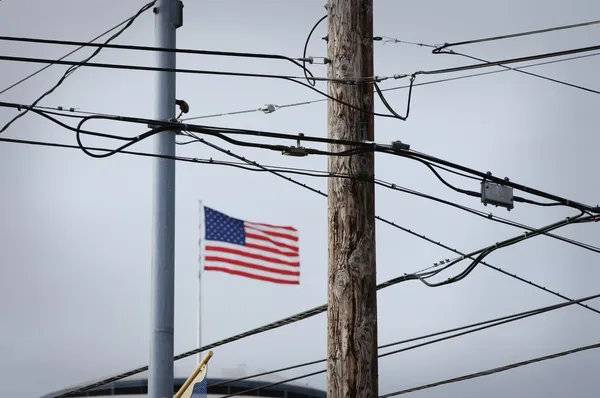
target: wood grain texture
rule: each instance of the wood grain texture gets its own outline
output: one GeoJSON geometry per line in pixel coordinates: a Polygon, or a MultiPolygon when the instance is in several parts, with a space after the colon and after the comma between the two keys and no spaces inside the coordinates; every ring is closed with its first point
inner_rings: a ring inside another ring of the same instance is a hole
{"type": "MultiPolygon", "coordinates": [[[[335,178],[329,178],[328,189],[329,252],[328,271],[328,343],[327,398],[374,398],[378,396],[377,323],[374,186],[372,182],[335,178]]],[[[328,74],[329,78],[356,79],[373,76],[373,0],[328,0],[328,7],[328,74]]],[[[373,84],[346,84],[329,82],[328,95],[367,111],[362,112],[332,100],[328,102],[328,133],[330,138],[350,140],[373,140],[373,110],[373,84]],[[359,125],[367,122],[367,136],[361,136],[359,125]]],[[[372,178],[374,174],[374,159],[372,153],[344,157],[329,157],[328,168],[331,173],[340,173],[372,178]]],[[[329,145],[330,151],[341,151],[350,148],[338,145],[329,145]]]]}

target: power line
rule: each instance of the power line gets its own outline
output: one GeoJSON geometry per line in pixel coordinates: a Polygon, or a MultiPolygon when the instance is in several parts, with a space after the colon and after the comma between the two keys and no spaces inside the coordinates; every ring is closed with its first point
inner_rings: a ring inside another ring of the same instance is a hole
{"type": "MultiPolygon", "coordinates": [[[[599,294],[576,300],[571,303],[561,303],[492,319],[486,321],[482,321],[429,334],[398,341],[393,342],[379,346],[378,349],[382,349],[414,342],[440,336],[444,336],[432,340],[387,352],[378,354],[378,358],[382,358],[449,340],[518,321],[531,317],[539,315],[598,298],[600,298],[599,294]]],[[[302,363],[235,379],[221,382],[210,385],[210,387],[215,386],[219,386],[272,374],[324,363],[327,359],[321,359],[302,363]]],[[[319,374],[325,373],[326,369],[321,370],[283,380],[276,383],[261,386],[242,391],[222,397],[226,398],[241,395],[246,395],[275,385],[287,383],[319,374]]]]}
{"type": "Polygon", "coordinates": [[[530,61],[564,56],[600,50],[600,45],[596,45],[594,46],[582,47],[560,51],[521,57],[476,64],[433,70],[415,72],[414,75],[432,75],[453,73],[496,66],[530,61]]]}
{"type": "Polygon", "coordinates": [[[434,52],[450,47],[486,42],[533,35],[552,32],[561,30],[565,30],[593,25],[600,24],[600,20],[596,20],[592,21],[573,24],[559,26],[535,30],[490,37],[483,38],[464,41],[451,43],[446,43],[442,46],[438,46],[434,52]]]}
{"type": "Polygon", "coordinates": [[[386,394],[379,397],[381,398],[386,398],[439,386],[468,380],[510,370],[535,363],[557,358],[573,354],[588,350],[600,348],[600,343],[589,345],[540,357],[535,358],[524,361],[514,363],[507,365],[478,372],[458,377],[407,389],[386,394]]]}
{"type": "MultiPolygon", "coordinates": [[[[47,65],[30,74],[18,81],[0,91],[0,95],[6,92],[30,79],[53,65],[55,63],[51,63],[47,65]]],[[[108,30],[95,37],[86,43],[92,43],[97,40],[117,29],[127,23],[131,19],[129,18],[114,26],[108,30]]],[[[71,51],[58,59],[60,61],[77,52],[86,46],[82,45],[77,48],[71,51]]]]}
{"type": "Polygon", "coordinates": [[[173,49],[169,48],[150,46],[129,45],[117,44],[109,44],[105,45],[91,42],[86,42],[67,40],[60,40],[23,37],[0,36],[0,41],[7,41],[33,43],[44,44],[73,46],[88,47],[94,47],[108,49],[112,49],[154,52],[167,52],[181,54],[200,55],[243,58],[249,58],[275,60],[282,60],[287,61],[306,70],[299,62],[305,62],[307,57],[301,57],[295,58],[278,54],[239,52],[227,51],[205,50],[178,48],[173,49]]]}
{"type": "MultiPolygon", "coordinates": [[[[251,109],[215,114],[210,114],[182,119],[182,121],[187,121],[233,115],[257,112],[270,113],[271,113],[278,109],[289,108],[308,105],[327,101],[327,99],[318,99],[279,105],[271,104],[274,111],[265,112],[264,108],[251,109]]],[[[449,78],[441,79],[418,83],[414,83],[413,87],[423,86],[448,82],[466,79],[499,73],[507,72],[510,69],[501,69],[492,71],[478,73],[449,78]]],[[[541,62],[531,64],[516,68],[511,68],[510,70],[521,70],[534,67],[558,63],[592,57],[599,56],[600,52],[597,53],[582,55],[555,60],[541,62]]],[[[409,88],[409,85],[402,85],[400,86],[392,87],[381,89],[383,92],[399,90],[409,88]]]]}
{"type": "MultiPolygon", "coordinates": [[[[101,46],[88,57],[82,61],[76,62],[61,60],[54,61],[50,60],[49,65],[68,63],[72,65],[52,88],[44,93],[22,112],[20,113],[3,126],[0,130],[0,134],[4,131],[17,120],[27,114],[31,108],[36,106],[40,101],[53,92],[74,72],[80,67],[84,66],[102,50],[101,46]]],[[[118,37],[130,27],[138,17],[154,5],[155,1],[152,1],[138,10],[138,12],[128,19],[121,29],[107,39],[104,44],[107,44],[118,37]]]]}

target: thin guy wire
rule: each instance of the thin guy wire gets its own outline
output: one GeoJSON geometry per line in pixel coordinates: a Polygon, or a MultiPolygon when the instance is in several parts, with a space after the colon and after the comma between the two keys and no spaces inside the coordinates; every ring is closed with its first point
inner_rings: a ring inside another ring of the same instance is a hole
{"type": "MultiPolygon", "coordinates": [[[[50,63],[25,77],[0,91],[0,95],[4,93],[21,84],[54,65],[56,63],[50,63]]],[[[90,40],[88,43],[92,43],[122,26],[128,22],[130,18],[127,19],[118,24],[113,27],[90,40]]],[[[58,61],[61,61],[84,48],[86,46],[82,45],[77,48],[71,51],[58,59],[58,61]]]]}

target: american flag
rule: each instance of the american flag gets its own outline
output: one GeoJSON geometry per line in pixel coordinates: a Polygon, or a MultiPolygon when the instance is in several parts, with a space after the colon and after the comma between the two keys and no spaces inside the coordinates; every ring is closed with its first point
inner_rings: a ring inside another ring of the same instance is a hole
{"type": "Polygon", "coordinates": [[[201,381],[195,382],[192,391],[191,398],[207,398],[207,379],[205,376],[201,381]]]}
{"type": "Polygon", "coordinates": [[[288,226],[282,226],[251,222],[231,217],[210,208],[204,206],[205,224],[204,271],[216,271],[278,284],[300,284],[300,277],[299,241],[297,228],[288,226]]]}

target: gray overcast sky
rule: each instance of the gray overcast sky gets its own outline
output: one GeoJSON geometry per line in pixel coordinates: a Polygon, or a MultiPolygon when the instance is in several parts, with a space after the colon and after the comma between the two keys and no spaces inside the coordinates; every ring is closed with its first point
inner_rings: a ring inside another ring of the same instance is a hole
{"type": "MultiPolygon", "coordinates": [[[[0,397],[33,397],[88,380],[111,375],[148,363],[152,160],[122,155],[95,160],[76,150],[0,144],[0,220],[0,397]]],[[[598,204],[596,117],[600,100],[597,95],[510,71],[502,73],[415,88],[409,121],[376,119],[376,141],[383,142],[399,139],[419,150],[583,202],[598,204]]],[[[198,262],[198,200],[235,217],[297,226],[301,236],[302,278],[300,287],[279,286],[213,273],[204,276],[203,340],[208,343],[326,302],[327,199],[269,175],[221,167],[177,164],[176,354],[196,347],[196,290],[198,262]]],[[[597,342],[600,315],[573,307],[380,360],[380,392],[384,393],[597,342]]],[[[598,19],[600,3],[594,0],[420,1],[376,0],[375,5],[375,34],[410,41],[436,44],[598,19]]],[[[559,302],[556,297],[481,266],[462,282],[434,290],[412,281],[379,292],[379,340],[381,344],[559,302]]],[[[178,47],[273,53],[299,57],[308,31],[325,12],[322,0],[284,1],[185,1],[184,27],[178,30],[178,47]]],[[[8,0],[0,2],[0,34],[86,41],[133,14],[145,1],[8,0]]],[[[592,351],[488,377],[415,393],[416,398],[447,396],[500,398],[506,396],[597,397],[600,381],[591,374],[600,354],[592,351]]],[[[574,298],[598,293],[598,255],[545,236],[493,253],[487,260],[505,270],[574,298]]],[[[494,223],[452,208],[385,189],[377,189],[377,214],[463,251],[470,251],[520,233],[519,229],[494,223]]],[[[154,118],[154,77],[152,73],[81,68],[40,105],[73,107],[88,111],[154,118]]],[[[319,99],[318,95],[296,84],[279,81],[181,74],[177,80],[177,96],[191,104],[190,117],[319,99]]],[[[250,370],[275,368],[324,357],[326,344],[325,315],[218,348],[209,375],[245,362],[250,370]]],[[[376,157],[377,177],[538,227],[574,213],[568,210],[519,204],[512,212],[482,206],[477,199],[451,192],[420,164],[391,156],[376,157]]],[[[427,267],[440,259],[455,255],[391,227],[377,223],[378,281],[427,267]]],[[[271,115],[256,113],[199,120],[204,124],[326,136],[326,102],[278,110],[271,115]]],[[[598,44],[599,26],[463,47],[464,52],[489,59],[501,59],[598,44]]],[[[467,64],[468,60],[432,54],[428,49],[409,45],[376,43],[375,74],[386,75],[467,64]]],[[[301,70],[280,62],[179,55],[178,67],[301,75],[301,70]]],[[[600,56],[534,68],[528,70],[599,90],[600,56]]],[[[2,134],[6,137],[75,143],[74,135],[31,113],[2,134]]],[[[0,101],[30,103],[55,83],[66,67],[55,66],[0,96],[0,101]]],[[[290,158],[260,150],[232,147],[238,153],[267,164],[326,169],[325,157],[290,158]]],[[[69,51],[70,47],[0,42],[0,54],[57,58],[69,51]]],[[[154,16],[149,11],[115,42],[154,46],[154,16]]],[[[156,61],[152,53],[104,50],[95,61],[151,65],[156,61]]],[[[1,62],[0,90],[40,67],[36,64],[1,62]]],[[[596,245],[600,240],[596,224],[566,227],[558,233],[596,245]]],[[[200,144],[178,147],[179,155],[231,160],[200,144]]],[[[125,135],[139,134],[140,126],[100,122],[90,127],[125,135]]],[[[326,24],[321,25],[309,47],[309,55],[325,57],[326,24]]],[[[407,90],[396,90],[386,97],[403,114],[407,90]]],[[[192,359],[176,363],[177,374],[185,377],[194,365],[192,359]]],[[[479,183],[450,175],[450,181],[476,191],[479,183]]],[[[325,191],[326,180],[298,177],[302,181],[325,191]]],[[[324,388],[325,376],[306,379],[306,383],[324,388]]],[[[0,109],[1,123],[16,115],[14,110],[0,109]]],[[[114,142],[84,138],[91,145],[115,146],[114,142]]],[[[141,142],[134,150],[151,151],[151,142],[141,142]]],[[[325,66],[313,66],[314,75],[326,76],[325,66]]],[[[87,49],[69,58],[77,61],[93,50],[87,49]]],[[[290,377],[318,369],[312,368],[289,372],[290,377]]],[[[406,83],[389,81],[384,88],[406,83]]]]}

